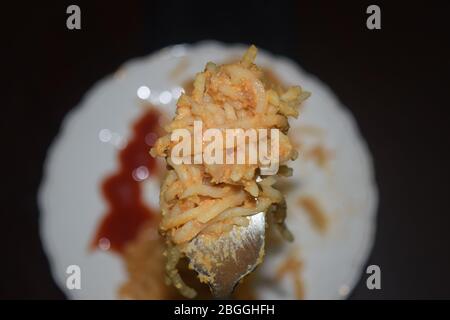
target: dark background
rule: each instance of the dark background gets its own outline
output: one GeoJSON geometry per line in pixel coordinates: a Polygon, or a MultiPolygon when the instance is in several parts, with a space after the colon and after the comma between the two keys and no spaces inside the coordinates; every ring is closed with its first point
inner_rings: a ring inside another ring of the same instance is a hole
{"type": "Polygon", "coordinates": [[[210,39],[233,43],[253,43],[262,48],[292,58],[308,71],[327,83],[355,116],[374,158],[380,197],[376,243],[368,263],[380,265],[382,272],[382,290],[366,289],[364,276],[350,297],[356,299],[450,298],[449,132],[449,28],[450,5],[445,1],[391,2],[310,1],[284,2],[242,1],[238,2],[150,1],[103,2],[97,1],[47,2],[39,1],[29,5],[18,1],[14,7],[2,4],[2,48],[6,51],[5,64],[2,71],[6,100],[2,105],[1,119],[2,163],[0,238],[2,249],[0,261],[0,298],[65,298],[51,278],[49,266],[42,248],[38,232],[39,215],[36,196],[48,147],[57,134],[65,114],[78,103],[85,92],[97,81],[113,71],[130,58],[145,55],[170,44],[210,39]],[[66,27],[66,7],[71,4],[79,4],[82,14],[82,31],[69,31],[66,27]],[[379,4],[382,14],[382,30],[371,31],[366,28],[366,9],[369,4],[379,4]]]}

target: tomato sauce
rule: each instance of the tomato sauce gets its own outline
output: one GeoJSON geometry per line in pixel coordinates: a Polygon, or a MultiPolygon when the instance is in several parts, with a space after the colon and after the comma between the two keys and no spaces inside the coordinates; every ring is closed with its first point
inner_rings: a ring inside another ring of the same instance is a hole
{"type": "Polygon", "coordinates": [[[119,166],[116,172],[104,179],[101,185],[102,194],[107,204],[108,209],[99,226],[92,244],[93,249],[97,248],[102,241],[109,241],[109,248],[118,253],[123,252],[124,246],[136,236],[141,226],[152,219],[154,212],[149,206],[145,204],[142,197],[140,184],[149,176],[156,175],[157,171],[157,160],[150,156],[149,151],[158,136],[162,134],[162,129],[159,124],[160,114],[156,109],[150,109],[137,120],[133,127],[133,132],[131,138],[123,150],[118,154],[119,166]],[[136,170],[140,170],[141,174],[136,176],[136,170]]]}

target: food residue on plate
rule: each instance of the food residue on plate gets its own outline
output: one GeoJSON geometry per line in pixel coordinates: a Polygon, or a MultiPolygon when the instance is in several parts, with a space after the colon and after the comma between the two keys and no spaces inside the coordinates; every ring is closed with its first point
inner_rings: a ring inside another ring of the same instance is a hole
{"type": "Polygon", "coordinates": [[[285,259],[279,266],[276,272],[275,277],[276,281],[280,281],[286,276],[291,276],[293,281],[295,297],[300,300],[305,299],[305,287],[302,278],[303,263],[298,256],[299,251],[297,247],[296,249],[291,251],[285,259]]]}
{"type": "Polygon", "coordinates": [[[318,144],[311,147],[301,149],[302,154],[301,152],[302,159],[314,161],[320,168],[326,168],[329,162],[332,158],[333,157],[333,153],[322,145],[323,144],[318,144]]]}
{"type": "Polygon", "coordinates": [[[321,169],[328,169],[329,163],[334,157],[334,151],[328,148],[325,144],[324,140],[326,133],[322,128],[315,125],[302,125],[292,129],[290,136],[293,142],[295,148],[299,149],[300,159],[304,161],[312,161],[321,169]]]}
{"type": "Polygon", "coordinates": [[[187,57],[183,57],[174,68],[170,71],[169,76],[170,79],[177,79],[189,66],[189,61],[187,57]]]}
{"type": "Polygon", "coordinates": [[[298,205],[304,209],[310,219],[311,223],[315,228],[317,230],[321,233],[325,233],[328,227],[329,221],[323,209],[317,199],[311,196],[304,195],[298,198],[298,205]]]}

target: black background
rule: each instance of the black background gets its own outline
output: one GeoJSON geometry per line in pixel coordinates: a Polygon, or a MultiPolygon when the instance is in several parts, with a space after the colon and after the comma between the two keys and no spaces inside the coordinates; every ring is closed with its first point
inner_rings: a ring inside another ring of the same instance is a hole
{"type": "Polygon", "coordinates": [[[358,299],[450,298],[450,280],[449,129],[449,108],[450,88],[448,79],[450,66],[449,35],[450,6],[445,1],[389,2],[326,1],[266,2],[260,1],[221,2],[173,1],[128,1],[124,2],[98,1],[47,2],[41,1],[28,4],[18,2],[13,6],[1,4],[2,48],[6,50],[2,75],[5,90],[1,111],[1,129],[2,153],[0,242],[2,246],[0,262],[0,298],[65,298],[51,278],[50,271],[38,234],[39,213],[35,196],[42,176],[42,169],[48,147],[57,134],[65,114],[79,102],[85,92],[97,81],[113,71],[130,58],[145,55],[170,44],[212,39],[233,43],[251,43],[278,54],[286,55],[328,84],[355,116],[374,158],[380,199],[376,243],[368,263],[380,265],[382,272],[382,290],[366,289],[364,276],[350,297],[358,299]],[[71,4],[79,4],[82,12],[82,30],[70,31],[66,28],[66,7],[71,4]],[[382,14],[382,30],[369,31],[366,27],[366,9],[369,4],[379,4],[382,14]]]}

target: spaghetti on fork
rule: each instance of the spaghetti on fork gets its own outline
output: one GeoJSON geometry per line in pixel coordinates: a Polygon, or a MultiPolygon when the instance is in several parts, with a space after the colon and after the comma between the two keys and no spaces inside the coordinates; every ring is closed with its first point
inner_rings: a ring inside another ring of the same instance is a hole
{"type": "Polygon", "coordinates": [[[298,155],[287,134],[289,128],[288,117],[298,117],[300,103],[309,97],[310,93],[302,90],[299,86],[291,87],[286,90],[273,85],[264,76],[263,71],[254,64],[258,48],[251,46],[240,61],[219,66],[211,62],[207,63],[204,71],[197,74],[195,78],[192,92],[183,94],[178,100],[176,114],[172,121],[165,127],[167,134],[159,138],[150,152],[152,156],[165,157],[169,169],[161,187],[160,202],[162,217],[159,230],[165,237],[167,245],[166,255],[167,261],[166,269],[168,282],[176,286],[185,297],[195,297],[195,291],[185,285],[176,268],[179,259],[183,257],[186,244],[195,238],[201,236],[214,238],[232,230],[233,226],[247,226],[249,221],[247,217],[262,212],[273,215],[275,224],[286,238],[292,240],[292,236],[285,226],[286,205],[283,195],[276,187],[277,177],[281,175],[288,176],[293,172],[285,164],[290,160],[295,160],[298,155]],[[175,161],[172,156],[177,146],[178,142],[174,134],[178,129],[185,129],[194,134],[197,122],[202,122],[201,133],[209,129],[218,129],[221,135],[225,138],[227,129],[254,129],[271,131],[264,137],[270,146],[277,146],[277,171],[270,175],[265,172],[266,166],[264,160],[249,161],[252,152],[263,143],[260,136],[253,143],[248,135],[243,137],[245,162],[241,163],[229,163],[224,159],[229,155],[238,152],[239,146],[222,145],[220,154],[215,150],[214,155],[224,161],[215,163],[194,161],[193,158],[204,156],[208,151],[208,146],[217,139],[201,140],[202,147],[200,152],[194,148],[187,148],[194,151],[184,155],[185,162],[175,161]],[[277,129],[275,136],[272,129],[277,129]]]}

